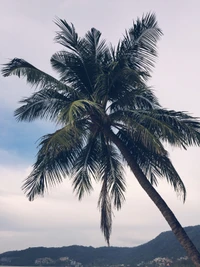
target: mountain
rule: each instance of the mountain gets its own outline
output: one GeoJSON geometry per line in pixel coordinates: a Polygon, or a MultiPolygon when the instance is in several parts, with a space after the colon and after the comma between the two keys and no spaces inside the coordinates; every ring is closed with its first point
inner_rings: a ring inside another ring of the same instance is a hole
{"type": "MultiPolygon", "coordinates": [[[[50,248],[40,247],[30,248],[19,251],[11,251],[0,254],[0,265],[7,265],[30,266],[38,265],[59,266],[78,266],[76,267],[85,266],[108,266],[121,264],[133,266],[142,262],[149,262],[158,257],[174,259],[180,258],[186,255],[182,248],[171,231],[167,231],[162,233],[152,240],[142,245],[133,248],[123,247],[102,247],[98,248],[79,246],[72,246],[57,248],[50,248]]],[[[195,226],[190,226],[185,228],[185,229],[189,236],[200,251],[200,225],[195,226]]]]}

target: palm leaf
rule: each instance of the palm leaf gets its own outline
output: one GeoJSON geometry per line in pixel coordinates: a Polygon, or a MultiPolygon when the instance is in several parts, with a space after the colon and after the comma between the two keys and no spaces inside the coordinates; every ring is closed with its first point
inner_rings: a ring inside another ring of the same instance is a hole
{"type": "Polygon", "coordinates": [[[5,77],[12,76],[10,75],[15,75],[19,77],[26,77],[27,84],[28,83],[29,83],[33,86],[43,88],[49,88],[59,90],[71,91],[71,88],[68,87],[58,80],[44,72],[38,69],[23,59],[15,58],[9,62],[8,63],[3,65],[2,71],[2,75],[5,77]]]}
{"type": "Polygon", "coordinates": [[[155,109],[150,112],[145,112],[147,111],[141,112],[144,114],[143,119],[143,124],[147,126],[152,133],[153,131],[155,135],[162,140],[165,141],[174,146],[178,145],[184,148],[187,146],[196,145],[200,145],[200,123],[198,119],[191,116],[184,112],[178,112],[171,110],[159,109],[155,109]]]}
{"type": "Polygon", "coordinates": [[[142,118],[138,116],[138,117],[131,116],[129,112],[120,112],[118,111],[113,114],[110,115],[111,121],[112,121],[112,125],[118,129],[118,130],[122,130],[126,132],[131,138],[134,142],[141,142],[143,145],[145,147],[153,152],[156,152],[160,154],[160,155],[164,155],[166,152],[161,141],[160,140],[154,133],[152,130],[147,127],[149,126],[142,123],[142,118]]]}
{"type": "Polygon", "coordinates": [[[55,41],[63,46],[67,48],[73,52],[77,54],[79,54],[79,49],[82,48],[82,44],[83,45],[80,38],[79,38],[77,33],[73,24],[69,25],[66,21],[67,20],[57,19],[56,18],[55,23],[60,29],[60,31],[56,32],[56,34],[55,41]]]}
{"type": "Polygon", "coordinates": [[[118,209],[120,209],[122,205],[122,204],[125,200],[125,198],[124,194],[126,189],[126,185],[124,177],[124,171],[123,167],[121,163],[121,159],[115,147],[108,142],[103,140],[101,143],[101,150],[100,157],[101,155],[100,162],[100,171],[101,181],[106,174],[108,178],[107,184],[108,182],[108,188],[110,192],[111,199],[113,200],[114,207],[118,209]]]}
{"type": "Polygon", "coordinates": [[[88,72],[91,67],[87,62],[88,59],[85,61],[78,56],[78,55],[64,51],[62,51],[55,53],[51,58],[51,62],[52,66],[60,75],[61,81],[72,86],[77,91],[89,97],[93,90],[93,87],[90,76],[88,72]]]}
{"type": "Polygon", "coordinates": [[[61,122],[68,122],[73,124],[75,121],[81,119],[85,117],[89,118],[92,114],[104,115],[101,107],[96,103],[92,101],[85,99],[78,99],[80,100],[76,100],[70,103],[70,105],[68,106],[60,112],[58,120],[61,122]]]}
{"type": "Polygon", "coordinates": [[[144,128],[145,129],[154,136],[154,139],[160,139],[160,141],[165,141],[174,146],[177,146],[185,148],[192,145],[200,145],[200,122],[194,117],[190,116],[183,112],[176,112],[172,110],[167,110],[159,108],[160,109],[142,110],[134,110],[118,111],[112,114],[112,118],[117,121],[117,119],[125,124],[129,128],[135,130],[136,135],[141,133],[140,129],[144,128]]]}
{"type": "Polygon", "coordinates": [[[110,57],[110,53],[105,40],[101,40],[100,38],[101,36],[101,32],[94,28],[93,28],[89,31],[88,31],[84,39],[87,48],[88,56],[87,54],[88,59],[90,62],[90,64],[94,64],[94,66],[97,62],[102,63],[102,59],[103,61],[105,57],[106,56],[110,57]]]}
{"type": "Polygon", "coordinates": [[[136,109],[137,110],[144,109],[146,110],[158,108],[160,105],[157,98],[156,97],[153,92],[152,88],[148,87],[144,85],[142,86],[135,87],[131,86],[126,86],[125,90],[124,91],[120,90],[119,95],[114,101],[113,100],[109,107],[111,112],[114,113],[119,110],[132,110],[136,109]]]}
{"type": "Polygon", "coordinates": [[[30,201],[34,200],[36,195],[43,195],[48,188],[54,186],[58,183],[62,182],[63,177],[70,174],[73,166],[82,148],[83,140],[82,127],[76,125],[72,126],[66,126],[52,134],[44,136],[39,144],[40,148],[38,152],[36,162],[33,167],[33,171],[31,173],[26,179],[22,187],[23,190],[27,195],[30,201]]]}
{"type": "Polygon", "coordinates": [[[86,139],[85,145],[82,149],[82,150],[73,166],[72,174],[73,178],[73,187],[80,201],[83,197],[85,193],[90,193],[92,189],[92,185],[91,178],[96,179],[94,180],[98,179],[98,171],[97,171],[99,167],[99,146],[96,138],[99,133],[99,129],[97,127],[94,132],[90,132],[90,133],[86,139]]]}
{"type": "Polygon", "coordinates": [[[175,192],[183,198],[183,201],[185,201],[186,195],[186,190],[184,184],[169,158],[167,151],[161,155],[161,154],[151,150],[144,146],[142,142],[134,142],[131,136],[125,131],[120,130],[118,133],[118,136],[128,148],[133,158],[138,164],[151,183],[154,185],[158,185],[158,181],[157,178],[161,178],[165,177],[172,186],[175,192]]]}
{"type": "Polygon", "coordinates": [[[108,246],[110,246],[110,237],[112,229],[112,210],[111,201],[108,190],[108,186],[107,182],[108,178],[105,172],[105,174],[103,177],[103,181],[98,202],[98,206],[100,210],[101,214],[100,226],[103,233],[108,246]]]}
{"type": "Polygon", "coordinates": [[[71,103],[73,101],[77,98],[70,94],[66,93],[60,93],[54,90],[50,89],[44,89],[39,91],[38,91],[29,97],[22,100],[19,102],[22,104],[15,112],[15,117],[20,121],[32,121],[38,118],[50,119],[50,120],[54,121],[58,121],[59,114],[63,112],[71,103]]]}
{"type": "Polygon", "coordinates": [[[150,72],[154,64],[155,58],[157,55],[157,42],[162,34],[162,32],[157,24],[156,18],[154,14],[149,13],[141,18],[143,19],[137,19],[132,28],[126,33],[122,42],[118,44],[118,48],[116,52],[117,53],[116,58],[123,62],[127,62],[130,68],[146,73],[146,78],[150,77],[150,72]]]}
{"type": "Polygon", "coordinates": [[[118,152],[109,142],[103,135],[100,135],[100,139],[99,164],[100,164],[99,168],[99,172],[100,178],[102,182],[102,187],[99,198],[98,205],[100,209],[101,213],[101,229],[109,246],[109,242],[112,228],[112,201],[115,208],[120,209],[125,199],[124,193],[125,193],[126,186],[124,177],[123,168],[118,152]]]}

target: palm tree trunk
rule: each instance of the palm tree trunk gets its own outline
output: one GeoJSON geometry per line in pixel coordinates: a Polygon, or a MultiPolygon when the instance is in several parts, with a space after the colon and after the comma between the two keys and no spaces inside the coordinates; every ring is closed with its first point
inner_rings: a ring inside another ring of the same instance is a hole
{"type": "Polygon", "coordinates": [[[175,216],[166,203],[154,188],[144,174],[136,162],[134,161],[132,156],[125,145],[123,143],[112,131],[108,129],[104,131],[107,136],[113,141],[120,151],[126,160],[128,164],[142,188],[144,189],[147,194],[151,199],[160,211],[168,223],[176,237],[182,246],[185,250],[187,254],[194,264],[196,266],[200,267],[200,254],[199,252],[193,243],[190,239],[185,231],[175,216]]]}

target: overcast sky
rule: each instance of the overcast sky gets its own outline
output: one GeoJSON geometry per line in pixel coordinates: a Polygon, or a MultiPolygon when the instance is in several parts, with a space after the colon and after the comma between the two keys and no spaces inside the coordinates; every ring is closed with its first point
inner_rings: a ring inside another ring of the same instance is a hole
{"type": "MultiPolygon", "coordinates": [[[[103,32],[103,37],[114,44],[123,36],[124,31],[132,26],[132,21],[144,13],[151,11],[155,12],[160,26],[163,31],[164,35],[159,43],[159,57],[149,85],[152,85],[163,106],[171,109],[188,111],[195,116],[200,116],[200,86],[199,82],[200,70],[199,66],[200,58],[200,22],[199,15],[200,5],[199,0],[146,0],[141,1],[125,0],[0,0],[0,64],[6,63],[10,59],[17,57],[23,58],[44,71],[54,75],[50,65],[51,54],[63,48],[53,42],[56,26],[53,22],[57,16],[75,24],[78,34],[82,35],[93,26],[103,32]]],[[[33,203],[27,200],[20,188],[23,181],[29,173],[35,160],[37,141],[39,137],[54,130],[56,126],[40,121],[32,123],[17,123],[13,116],[13,112],[18,106],[18,102],[22,97],[30,95],[34,89],[26,85],[25,81],[16,77],[4,78],[0,76],[0,107],[0,229],[0,252],[36,246],[66,246],[76,244],[90,246],[104,246],[105,242],[99,228],[99,213],[97,207],[99,187],[89,196],[79,203],[72,191],[70,180],[52,189],[44,198],[37,198],[33,203]]],[[[133,246],[141,244],[157,236],[160,232],[169,230],[169,226],[151,201],[142,190],[133,176],[127,170],[127,197],[121,211],[115,213],[111,242],[112,246],[133,246]]],[[[170,150],[172,159],[187,188],[187,199],[184,206],[168,184],[161,180],[158,189],[183,226],[195,225],[200,224],[200,193],[200,173],[199,168],[200,148],[192,148],[187,151],[174,149],[170,150]]]]}

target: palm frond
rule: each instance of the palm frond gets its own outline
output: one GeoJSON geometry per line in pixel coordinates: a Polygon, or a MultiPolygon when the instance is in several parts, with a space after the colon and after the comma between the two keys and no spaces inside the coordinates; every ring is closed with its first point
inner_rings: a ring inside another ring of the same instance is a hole
{"type": "Polygon", "coordinates": [[[89,31],[88,31],[85,37],[85,43],[87,48],[88,56],[89,61],[90,59],[90,64],[96,64],[97,62],[102,63],[102,61],[105,57],[106,56],[110,57],[109,49],[108,48],[106,44],[106,41],[100,39],[101,35],[101,32],[94,28],[93,28],[89,31]]]}
{"type": "Polygon", "coordinates": [[[134,110],[118,111],[112,114],[113,120],[114,118],[117,122],[117,118],[122,122],[129,128],[135,130],[136,135],[141,133],[139,130],[143,128],[153,135],[155,140],[157,139],[167,142],[172,145],[181,147],[185,149],[187,146],[196,145],[200,145],[200,121],[196,118],[190,116],[183,112],[178,112],[171,110],[160,109],[142,110],[134,110]]]}
{"type": "Polygon", "coordinates": [[[80,128],[74,126],[66,126],[52,134],[47,135],[42,138],[39,146],[40,148],[37,155],[37,159],[34,165],[31,173],[26,179],[22,187],[23,190],[26,194],[30,201],[34,200],[36,195],[44,195],[45,191],[48,191],[49,187],[55,186],[56,184],[61,182],[66,175],[70,175],[73,166],[82,148],[83,142],[83,135],[82,128],[80,128]]]}
{"type": "Polygon", "coordinates": [[[25,77],[27,82],[33,86],[43,88],[49,88],[57,90],[60,90],[71,91],[71,88],[70,88],[55,78],[48,74],[40,70],[32,65],[23,59],[15,58],[9,62],[8,63],[3,65],[2,71],[2,75],[5,77],[12,76],[10,75],[15,75],[19,77],[25,77]]]}
{"type": "Polygon", "coordinates": [[[167,142],[168,142],[173,145],[176,145],[176,141],[179,139],[183,148],[187,146],[193,146],[191,145],[199,146],[200,144],[200,119],[192,116],[188,114],[185,112],[177,112],[173,110],[159,109],[154,110],[156,111],[152,111],[152,117],[159,126],[161,128],[157,129],[156,134],[162,139],[167,142]],[[175,141],[168,136],[168,133],[164,132],[161,132],[162,126],[162,125],[167,128],[167,127],[177,135],[177,137],[175,141]],[[158,122],[158,121],[160,121],[160,126],[158,122]]]}
{"type": "Polygon", "coordinates": [[[129,86],[127,85],[124,91],[119,92],[119,94],[118,98],[113,99],[109,107],[111,112],[113,113],[119,110],[124,110],[143,109],[147,110],[151,109],[158,108],[160,105],[157,98],[154,94],[152,88],[150,88],[146,86],[137,87],[129,86]]]}
{"type": "Polygon", "coordinates": [[[180,146],[184,148],[188,146],[195,145],[200,145],[200,122],[198,119],[191,116],[184,112],[177,112],[172,110],[160,109],[155,109],[150,112],[145,111],[141,112],[144,114],[142,123],[148,127],[150,131],[154,133],[161,140],[165,141],[174,146],[180,146]]]}
{"type": "Polygon", "coordinates": [[[15,110],[15,117],[16,117],[18,121],[32,121],[38,118],[50,119],[52,121],[58,121],[59,114],[70,105],[72,101],[77,100],[75,99],[77,98],[70,94],[66,93],[60,93],[54,90],[50,89],[45,89],[38,91],[33,94],[29,97],[22,100],[19,102],[22,104],[19,108],[15,110]]]}
{"type": "Polygon", "coordinates": [[[124,171],[123,167],[121,163],[121,159],[115,147],[107,140],[102,136],[101,137],[101,142],[100,146],[101,146],[99,154],[100,158],[99,157],[100,171],[100,177],[101,181],[106,174],[107,176],[108,190],[110,191],[110,195],[113,202],[115,208],[120,209],[122,205],[122,204],[125,200],[125,198],[124,194],[126,189],[126,185],[124,175],[124,171]]]}
{"type": "Polygon", "coordinates": [[[140,19],[133,23],[133,27],[125,34],[124,38],[118,45],[116,58],[122,62],[126,63],[129,67],[134,69],[140,71],[144,72],[144,77],[148,78],[152,69],[154,65],[155,58],[157,55],[157,42],[162,34],[162,32],[157,24],[156,18],[154,14],[148,13],[140,19]]]}
{"type": "Polygon", "coordinates": [[[131,136],[125,131],[120,130],[118,133],[118,136],[128,148],[132,156],[151,183],[153,185],[158,186],[158,178],[165,178],[171,185],[176,193],[183,198],[184,202],[186,198],[186,189],[183,182],[180,177],[170,160],[167,151],[161,155],[161,154],[151,150],[144,146],[143,142],[134,142],[131,136]]]}
{"type": "Polygon", "coordinates": [[[98,206],[100,210],[101,214],[100,226],[103,233],[108,246],[110,246],[110,237],[112,229],[112,209],[111,200],[109,194],[108,183],[107,185],[108,178],[106,174],[106,172],[104,178],[103,176],[103,181],[98,202],[98,206]]]}
{"type": "Polygon", "coordinates": [[[118,130],[122,130],[126,132],[132,138],[133,142],[141,142],[143,145],[145,147],[153,152],[156,152],[160,154],[160,155],[164,155],[166,152],[161,141],[160,140],[148,127],[149,126],[142,123],[142,118],[138,116],[138,117],[131,116],[133,115],[128,112],[122,112],[118,111],[110,115],[110,118],[112,122],[112,125],[118,129],[118,130]]]}
{"type": "Polygon", "coordinates": [[[99,167],[99,176],[102,183],[102,187],[99,198],[98,205],[100,209],[101,213],[101,229],[109,246],[109,242],[112,228],[112,201],[115,208],[120,209],[122,204],[125,200],[124,194],[126,189],[126,185],[124,177],[123,168],[118,152],[115,147],[107,141],[103,135],[100,136],[99,167]]]}
{"type": "Polygon", "coordinates": [[[101,116],[103,113],[102,108],[96,103],[92,101],[85,99],[78,99],[80,100],[76,100],[70,103],[70,105],[68,106],[60,112],[58,119],[61,122],[68,122],[72,124],[77,120],[87,117],[87,118],[93,114],[98,114],[101,116]]]}
{"type": "Polygon", "coordinates": [[[158,184],[158,180],[156,183],[156,176],[163,179],[165,178],[167,181],[173,188],[177,195],[182,197],[184,203],[186,199],[186,189],[184,184],[181,178],[172,163],[168,156],[164,155],[160,156],[160,155],[155,153],[151,155],[149,154],[151,163],[143,165],[143,170],[145,174],[152,184],[157,186],[158,184]],[[155,180],[152,179],[152,175],[154,175],[155,180]]]}
{"type": "Polygon", "coordinates": [[[73,84],[74,80],[74,79],[78,79],[78,75],[80,71],[83,71],[83,68],[82,63],[80,59],[76,54],[70,53],[66,51],[60,51],[56,53],[51,57],[51,62],[52,66],[60,75],[61,80],[64,82],[68,83],[73,84]]]}
{"type": "Polygon", "coordinates": [[[104,40],[100,41],[100,32],[93,28],[86,34],[85,38],[79,38],[72,23],[70,26],[65,20],[57,20],[56,24],[60,27],[61,31],[56,33],[56,37],[55,40],[62,45],[68,48],[68,52],[63,52],[57,53],[52,57],[51,62],[54,68],[61,73],[62,79],[73,84],[77,82],[82,84],[85,88],[82,88],[83,86],[77,86],[83,90],[87,90],[90,95],[94,90],[94,85],[96,78],[95,76],[101,64],[106,61],[109,56],[109,49],[107,48],[104,40]],[[65,68],[64,72],[61,71],[65,68]]]}
{"type": "Polygon", "coordinates": [[[99,133],[99,129],[97,128],[94,132],[90,132],[90,133],[86,139],[85,145],[82,149],[82,150],[73,166],[72,172],[73,180],[73,187],[80,201],[83,197],[85,193],[90,193],[93,188],[92,187],[92,183],[91,179],[98,179],[99,160],[99,146],[97,138],[97,136],[99,133]]]}
{"type": "Polygon", "coordinates": [[[58,18],[55,20],[55,24],[60,28],[60,31],[56,32],[56,34],[55,41],[63,46],[67,48],[73,52],[77,54],[79,54],[81,47],[82,49],[83,43],[80,38],[79,38],[77,33],[73,24],[69,24],[64,20],[58,18]]]}
{"type": "Polygon", "coordinates": [[[73,180],[73,185],[74,191],[78,197],[79,200],[82,200],[83,196],[84,198],[85,193],[90,194],[93,189],[92,185],[91,176],[91,175],[87,167],[85,166],[83,167],[81,167],[81,168],[76,174],[73,180]]]}
{"type": "MultiPolygon", "coordinates": [[[[150,153],[150,151],[146,151],[145,155],[145,159],[143,158],[142,160],[142,155],[144,158],[144,154],[139,156],[137,160],[140,164],[140,166],[144,173],[153,185],[158,185],[158,181],[157,178],[159,178],[166,179],[168,183],[172,186],[177,195],[182,197],[183,201],[184,202],[185,202],[186,196],[186,189],[184,184],[178,173],[167,155],[160,155],[156,153],[150,153]]],[[[137,154],[136,150],[138,149],[135,149],[136,154],[137,154]]]]}
{"type": "Polygon", "coordinates": [[[81,59],[78,55],[64,51],[62,51],[55,53],[51,58],[51,62],[52,66],[60,75],[61,80],[63,83],[71,85],[77,91],[85,95],[89,98],[91,94],[93,91],[93,86],[92,84],[90,75],[88,73],[92,68],[90,64],[88,62],[89,58],[84,59],[86,60],[81,59]]]}

